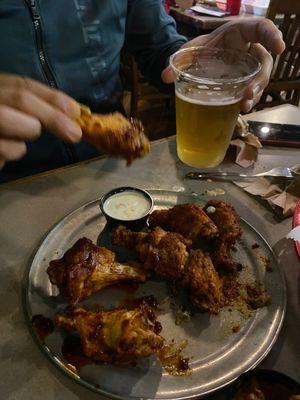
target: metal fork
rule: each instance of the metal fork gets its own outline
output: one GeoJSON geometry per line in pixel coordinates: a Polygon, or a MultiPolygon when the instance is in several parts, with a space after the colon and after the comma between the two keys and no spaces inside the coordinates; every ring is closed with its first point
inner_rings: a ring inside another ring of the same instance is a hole
{"type": "Polygon", "coordinates": [[[293,178],[298,174],[287,167],[278,167],[272,169],[268,171],[250,175],[232,172],[221,172],[217,171],[207,172],[188,172],[185,176],[185,178],[190,179],[202,180],[205,179],[230,180],[241,180],[254,179],[260,177],[279,177],[289,179],[293,178]]]}

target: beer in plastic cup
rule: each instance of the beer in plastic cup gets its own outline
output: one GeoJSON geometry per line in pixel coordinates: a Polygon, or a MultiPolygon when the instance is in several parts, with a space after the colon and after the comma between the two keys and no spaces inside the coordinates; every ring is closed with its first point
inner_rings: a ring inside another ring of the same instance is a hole
{"type": "Polygon", "coordinates": [[[246,86],[260,70],[260,64],[254,57],[247,53],[208,47],[191,47],[182,49],[170,57],[170,64],[176,75],[175,85],[176,103],[176,128],[177,150],[178,156],[185,164],[195,167],[215,167],[223,161],[240,111],[240,103],[246,86]]]}

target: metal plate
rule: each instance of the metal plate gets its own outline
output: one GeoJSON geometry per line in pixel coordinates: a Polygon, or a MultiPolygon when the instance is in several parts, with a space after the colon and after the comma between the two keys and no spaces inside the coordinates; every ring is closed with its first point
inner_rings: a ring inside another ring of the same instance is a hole
{"type": "MultiPolygon", "coordinates": [[[[235,379],[242,373],[254,367],[265,357],[275,342],[283,321],[286,302],[286,291],[283,275],[271,249],[257,231],[246,222],[242,220],[243,237],[238,245],[238,250],[235,256],[247,267],[242,274],[244,280],[258,279],[263,282],[273,301],[268,307],[260,309],[249,319],[243,319],[237,311],[222,310],[218,316],[210,316],[206,314],[195,314],[191,319],[178,326],[174,324],[174,306],[167,301],[158,315],[163,327],[162,335],[167,339],[189,340],[184,355],[190,357],[190,366],[193,370],[192,376],[176,377],[166,374],[154,357],[141,360],[136,367],[126,366],[118,367],[107,365],[88,365],[81,370],[80,377],[73,373],[65,364],[61,355],[62,335],[58,330],[49,336],[43,344],[32,331],[39,345],[47,356],[64,372],[83,385],[108,397],[122,399],[183,399],[203,396],[226,385],[235,379]],[[267,273],[260,259],[260,255],[270,258],[273,269],[272,273],[267,273]],[[242,326],[238,333],[232,333],[232,327],[238,323],[242,326]],[[255,242],[261,247],[255,251],[250,248],[255,242]]],[[[26,293],[26,309],[29,325],[32,316],[40,313],[51,318],[57,310],[62,309],[67,305],[58,293],[57,289],[50,284],[46,271],[49,261],[62,255],[79,238],[84,236],[108,246],[110,233],[105,227],[106,222],[100,211],[96,200],[79,208],[59,222],[49,233],[36,253],[29,271],[26,293]]],[[[175,204],[198,201],[198,198],[175,192],[151,191],[156,208],[166,208],[175,204]]],[[[82,304],[99,304],[105,308],[116,306],[125,293],[116,289],[107,289],[93,296],[82,304]]],[[[166,285],[158,281],[149,281],[139,287],[137,295],[153,294],[160,301],[167,297],[166,285]]]]}
{"type": "MultiPolygon", "coordinates": [[[[298,226],[300,226],[300,201],[298,201],[294,212],[293,221],[292,227],[294,228],[298,226]]],[[[299,259],[300,261],[300,241],[295,241],[295,249],[299,259]]]]}

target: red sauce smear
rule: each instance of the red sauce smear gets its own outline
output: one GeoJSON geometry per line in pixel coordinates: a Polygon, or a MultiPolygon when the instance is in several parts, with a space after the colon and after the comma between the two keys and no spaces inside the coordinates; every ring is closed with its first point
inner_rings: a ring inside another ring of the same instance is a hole
{"type": "Polygon", "coordinates": [[[54,324],[52,320],[40,314],[36,314],[38,315],[33,316],[31,321],[33,326],[39,337],[43,342],[47,336],[51,334],[54,330],[54,324]]]}
{"type": "Polygon", "coordinates": [[[132,309],[140,306],[143,304],[145,304],[156,311],[158,308],[158,302],[156,298],[152,295],[136,298],[132,295],[127,295],[123,300],[121,304],[121,307],[132,309]]]}
{"type": "Polygon", "coordinates": [[[82,347],[80,338],[73,335],[69,335],[65,337],[63,342],[61,351],[64,359],[67,363],[66,367],[67,366],[72,372],[79,373],[81,368],[89,364],[95,363],[89,358],[84,355],[82,347]]]}

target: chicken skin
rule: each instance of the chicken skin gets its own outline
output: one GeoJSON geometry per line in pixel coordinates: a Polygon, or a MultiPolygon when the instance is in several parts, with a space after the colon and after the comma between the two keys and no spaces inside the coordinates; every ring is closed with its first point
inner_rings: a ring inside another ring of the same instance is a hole
{"type": "Polygon", "coordinates": [[[217,268],[221,267],[227,270],[234,270],[238,268],[240,264],[233,260],[231,253],[237,239],[241,236],[242,232],[240,226],[240,219],[233,206],[225,202],[217,200],[211,200],[205,205],[204,209],[209,215],[218,228],[219,232],[219,237],[215,241],[212,257],[214,264],[217,268]]]}
{"type": "Polygon", "coordinates": [[[65,315],[61,314],[56,314],[55,319],[55,324],[70,332],[77,332],[79,335],[84,355],[93,360],[115,364],[131,363],[136,362],[137,358],[142,357],[146,357],[157,353],[164,343],[164,339],[159,334],[161,330],[161,324],[157,321],[152,308],[147,304],[142,302],[139,306],[130,310],[126,309],[116,309],[109,311],[92,312],[83,308],[71,306],[67,310],[65,315]]]}
{"type": "Polygon", "coordinates": [[[217,314],[220,307],[222,289],[218,274],[215,270],[209,255],[204,253],[200,250],[193,251],[188,249],[192,244],[191,240],[183,238],[180,234],[164,231],[158,227],[149,233],[141,232],[133,232],[123,226],[119,226],[113,230],[113,243],[138,252],[145,269],[150,270],[158,277],[165,280],[178,283],[189,290],[192,303],[202,311],[209,311],[210,313],[217,314]]]}
{"type": "Polygon", "coordinates": [[[150,233],[142,232],[134,232],[122,226],[119,226],[113,230],[112,240],[113,244],[127,248],[127,249],[137,251],[145,269],[153,272],[157,277],[171,281],[183,280],[185,265],[189,255],[187,249],[192,243],[189,239],[186,239],[179,234],[171,232],[167,232],[158,227],[154,228],[150,233]]]}
{"type": "Polygon", "coordinates": [[[201,208],[201,207],[195,204],[181,204],[183,205],[178,205],[166,210],[156,210],[152,212],[149,218],[149,226],[152,228],[159,226],[167,231],[176,232],[192,240],[193,242],[202,238],[209,239],[216,237],[218,234],[218,229],[214,223],[201,208]]]}
{"type": "Polygon", "coordinates": [[[81,114],[77,121],[82,129],[83,135],[83,139],[94,145],[108,155],[115,157],[121,157],[126,159],[128,166],[136,158],[142,157],[149,153],[150,147],[150,143],[144,132],[143,124],[138,120],[132,119],[128,120],[121,114],[117,112],[109,114],[98,114],[92,113],[88,107],[81,105],[81,114]]]}
{"type": "Polygon", "coordinates": [[[212,207],[215,209],[214,212],[208,214],[210,218],[214,223],[217,227],[219,231],[219,236],[226,240],[227,242],[231,242],[233,245],[242,233],[240,225],[240,218],[232,205],[223,201],[219,200],[211,200],[206,203],[204,210],[207,214],[208,210],[208,207],[212,207]]]}
{"type": "Polygon", "coordinates": [[[70,304],[75,304],[108,286],[121,282],[143,282],[147,279],[145,273],[140,269],[137,263],[122,264],[117,262],[113,252],[103,247],[99,247],[86,238],[81,238],[65,253],[61,259],[51,261],[47,270],[51,283],[55,285],[59,288],[61,294],[68,298],[70,304]]]}
{"type": "Polygon", "coordinates": [[[207,253],[203,253],[200,249],[197,250],[191,250],[187,265],[184,285],[188,287],[190,291],[190,298],[195,307],[203,311],[208,311],[212,314],[218,314],[222,299],[222,287],[221,282],[210,257],[207,253]]]}

